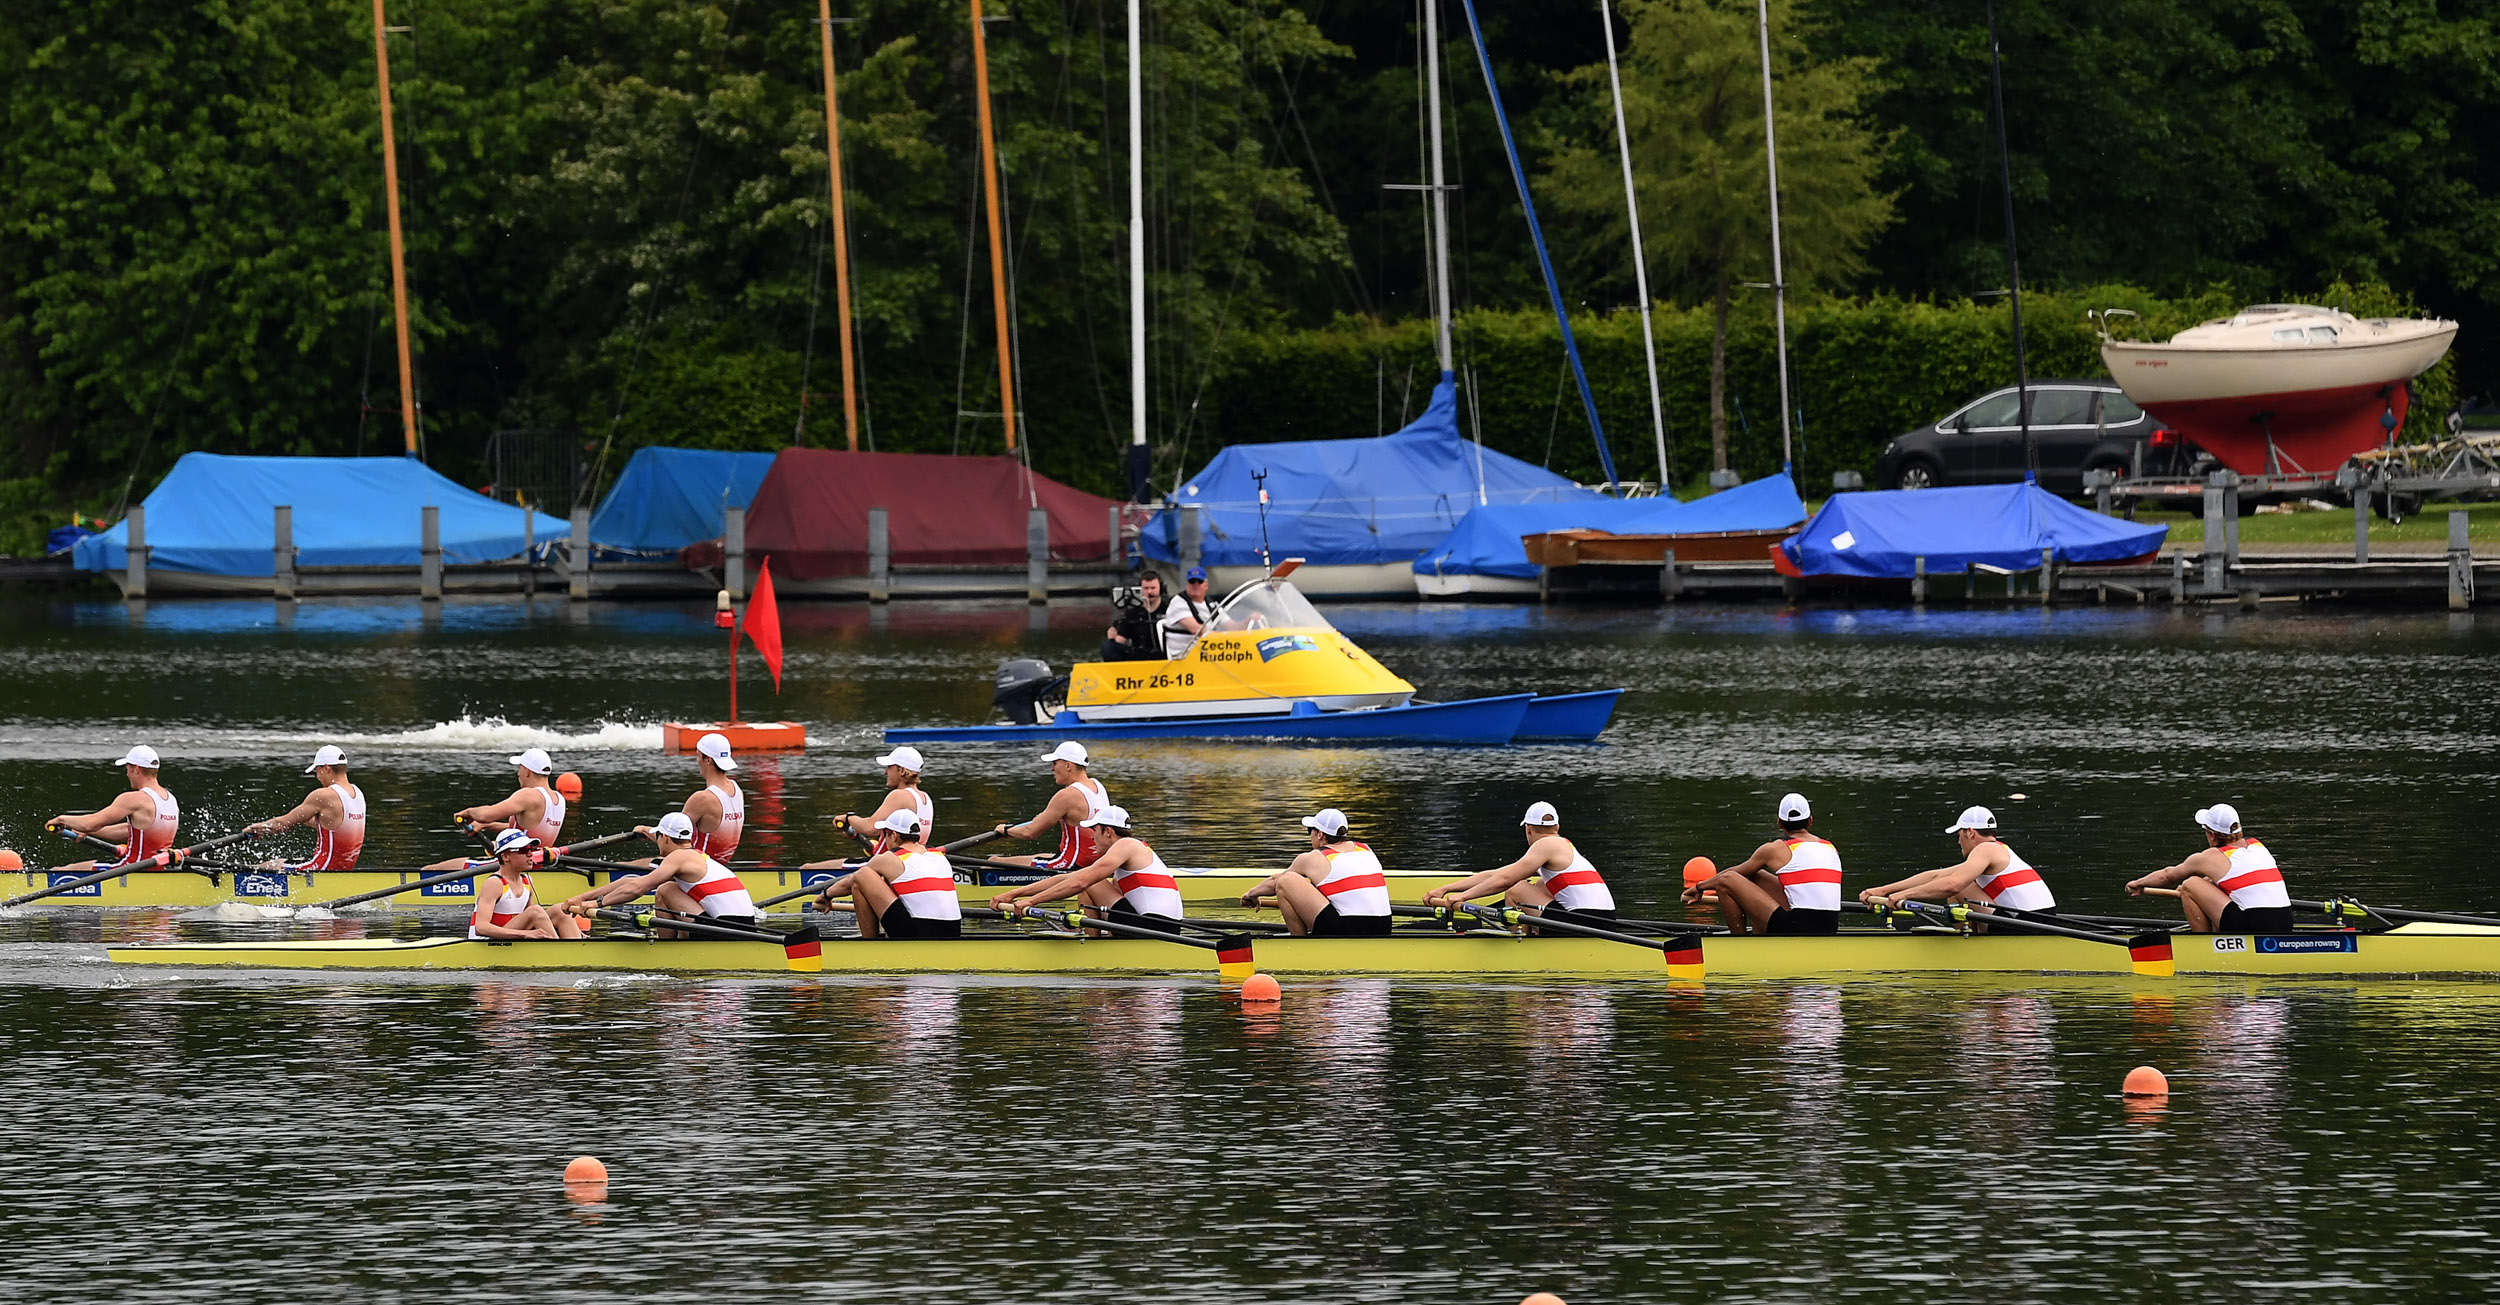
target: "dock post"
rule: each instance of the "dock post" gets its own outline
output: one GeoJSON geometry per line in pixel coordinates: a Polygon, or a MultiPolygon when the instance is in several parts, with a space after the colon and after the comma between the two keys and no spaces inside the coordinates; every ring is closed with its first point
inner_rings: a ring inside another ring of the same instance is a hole
{"type": "Polygon", "coordinates": [[[292,508],[288,505],[278,505],[273,508],[273,597],[280,602],[291,602],[296,598],[295,551],[292,540],[292,508]]]}
{"type": "Polygon", "coordinates": [[[2170,601],[2174,604],[2183,604],[2186,599],[2186,554],[2182,551],[2171,554],[2172,574],[2170,586],[2170,601]]]}
{"type": "Polygon", "coordinates": [[[1660,581],[1661,595],[1665,602],[1673,603],[1680,599],[1682,585],[1674,548],[1667,548],[1663,553],[1660,581]]]}
{"type": "Polygon", "coordinates": [[[1914,570],[1911,589],[1913,604],[1917,606],[1923,606],[1927,597],[1927,558],[1923,555],[1919,555],[1914,558],[1914,570]]]}
{"type": "Polygon", "coordinates": [[[1027,590],[1026,596],[1029,604],[1046,604],[1048,600],[1049,523],[1047,509],[1033,508],[1028,511],[1027,545],[1028,549],[1027,590]]]}
{"type": "Polygon", "coordinates": [[[440,535],[440,508],[435,505],[426,505],[421,508],[420,599],[426,601],[440,601],[443,595],[443,565],[440,535]]]}
{"type": "Polygon", "coordinates": [[[2355,483],[2352,496],[2354,539],[2354,562],[2367,563],[2369,559],[2370,490],[2366,479],[2355,483]]]}
{"type": "Polygon", "coordinates": [[[149,553],[145,538],[145,506],[132,506],[127,512],[125,598],[143,602],[147,597],[147,576],[149,553]]]}
{"type": "Polygon", "coordinates": [[[2451,610],[2468,610],[2474,601],[2474,585],[2467,513],[2460,509],[2448,513],[2448,605],[2451,610]]]}
{"type": "Polygon", "coordinates": [[[2225,531],[2225,559],[2227,567],[2236,567],[2241,563],[2240,546],[2240,528],[2239,477],[2237,473],[2225,470],[2222,474],[2224,482],[2222,511],[2225,531]]]}
{"type": "Polygon", "coordinates": [[[567,553],[567,576],[568,598],[574,602],[584,602],[590,598],[590,572],[592,563],[589,536],[591,513],[587,507],[576,506],[570,514],[570,537],[567,553]]]}
{"type": "Polygon", "coordinates": [[[519,504],[523,513],[524,537],[524,547],[521,554],[522,584],[525,599],[534,599],[536,584],[536,549],[535,526],[537,510],[525,502],[519,504]]]}
{"type": "Polygon", "coordinates": [[[1178,548],[1180,563],[1184,570],[1201,565],[1201,510],[1198,505],[1192,504],[1181,507],[1178,548]]]}
{"type": "Polygon", "coordinates": [[[744,567],[745,557],[745,509],[741,507],[729,507],[725,512],[723,583],[734,602],[741,602],[746,598],[744,567]]]}
{"type": "Polygon", "coordinates": [[[867,530],[867,544],[869,575],[868,600],[873,604],[887,603],[891,598],[889,515],[885,507],[872,507],[868,509],[867,530]]]}
{"type": "Polygon", "coordinates": [[[1975,601],[1976,595],[1976,580],[1977,572],[1975,563],[1966,563],[1964,574],[1965,581],[1963,597],[1966,603],[1975,601]]]}
{"type": "Polygon", "coordinates": [[[2210,474],[2203,495],[2203,522],[2204,526],[2202,588],[2209,595],[2222,593],[2227,575],[2225,509],[2225,479],[2230,474],[2221,470],[2210,474]]]}
{"type": "Polygon", "coordinates": [[[1108,535],[1108,562],[1114,570],[1124,569],[1125,557],[1122,536],[1124,508],[1118,504],[1107,509],[1109,530],[1108,535]]]}
{"type": "Polygon", "coordinates": [[[2057,580],[2053,548],[2042,548],[2041,553],[2040,584],[2040,605],[2045,608],[2052,605],[2057,580]]]}

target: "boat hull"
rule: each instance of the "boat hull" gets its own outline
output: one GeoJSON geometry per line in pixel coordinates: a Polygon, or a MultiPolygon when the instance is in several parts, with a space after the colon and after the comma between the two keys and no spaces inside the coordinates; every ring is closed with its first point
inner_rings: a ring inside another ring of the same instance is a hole
{"type": "Polygon", "coordinates": [[[2132,401],[2179,431],[2230,469],[2249,476],[2292,472],[2331,473],[2353,455],[2379,446],[2404,419],[2410,403],[2405,382],[2437,363],[2454,340],[2455,324],[2427,322],[2394,338],[2328,345],[2222,347],[2106,341],[2101,348],[2106,367],[2132,401]]]}
{"type": "Polygon", "coordinates": [[[1594,742],[1609,723],[1622,693],[1621,688],[1564,695],[1538,696],[1531,701],[1514,741],[1527,742],[1594,742]]]}
{"type": "Polygon", "coordinates": [[[1415,595],[1429,599],[1496,598],[1507,599],[1535,598],[1540,592],[1539,580],[1487,574],[1411,572],[1415,595]]]}
{"type": "Polygon", "coordinates": [[[1049,724],[890,728],[883,735],[886,744],[945,742],[1006,742],[1048,739],[1266,738],[1373,744],[1496,746],[1508,743],[1517,734],[1534,694],[1518,694],[1450,702],[1341,712],[1299,711],[1284,715],[1105,721],[1063,720],[1049,724]]]}
{"type": "Polygon", "coordinates": [[[1522,545],[1530,561],[1545,567],[1564,567],[1588,563],[1663,563],[1666,552],[1673,551],[1678,563],[1759,561],[1764,550],[1797,533],[1794,527],[1773,530],[1670,534],[1616,534],[1592,530],[1556,531],[1522,537],[1522,545]]]}

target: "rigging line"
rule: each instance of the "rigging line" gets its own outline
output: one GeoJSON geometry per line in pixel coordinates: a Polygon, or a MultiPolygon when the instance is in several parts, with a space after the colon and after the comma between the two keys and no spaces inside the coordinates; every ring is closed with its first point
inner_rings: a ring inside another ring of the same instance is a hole
{"type": "Polygon", "coordinates": [[[798,409],[792,443],[804,447],[809,404],[809,388],[812,371],[812,354],[821,290],[825,233],[830,225],[829,221],[814,224],[815,250],[806,324],[803,336],[802,367],[798,398],[798,409]]]}
{"type": "Polygon", "coordinates": [[[138,448],[134,453],[129,472],[113,513],[117,519],[126,515],[129,498],[141,465],[163,412],[165,403],[173,384],[179,363],[188,346],[202,298],[194,282],[182,335],[167,364],[167,370],[138,448]]]}
{"type": "Polygon", "coordinates": [[[977,147],[972,152],[965,215],[964,275],[959,307],[959,332],[958,371],[955,394],[953,433],[950,454],[960,456],[966,411],[964,398],[973,289],[973,260],[976,252],[979,218],[978,206],[981,186],[977,147]]]}

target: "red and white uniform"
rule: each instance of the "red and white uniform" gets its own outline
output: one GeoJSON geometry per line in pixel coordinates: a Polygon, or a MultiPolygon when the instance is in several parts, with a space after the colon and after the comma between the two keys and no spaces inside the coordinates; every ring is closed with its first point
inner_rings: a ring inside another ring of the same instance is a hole
{"type": "Polygon", "coordinates": [[[1841,905],[1842,862],[1835,846],[1826,840],[1810,834],[1798,834],[1782,840],[1792,849],[1789,862],[1777,872],[1789,909],[1838,913],[1841,905]]]}
{"type": "MultiPolygon", "coordinates": [[[[1563,910],[1614,910],[1616,904],[1598,869],[1565,838],[1563,844],[1572,851],[1572,862],[1559,872],[1549,865],[1540,869],[1539,879],[1548,892],[1553,894],[1555,906],[1563,910]]],[[[1388,913],[1384,904],[1382,914],[1388,913]]]]}
{"type": "MultiPolygon", "coordinates": [[[[914,810],[920,821],[920,838],[924,843],[928,841],[933,827],[933,802],[926,793],[915,787],[907,787],[899,791],[909,795],[914,810]]],[[[881,831],[873,847],[874,851],[889,851],[898,845],[898,836],[891,831],[881,831]]]]}
{"type": "Polygon", "coordinates": [[[742,837],[744,816],[742,788],[733,780],[724,780],[726,788],[718,783],[706,787],[719,800],[721,811],[716,829],[708,833],[698,828],[690,845],[695,850],[718,861],[731,860],[742,837]]]}
{"type": "Polygon", "coordinates": [[[679,880],[680,887],[694,899],[707,917],[736,916],[751,917],[759,913],[746,886],[729,868],[707,856],[704,876],[690,884],[679,880]]]}
{"type": "Polygon", "coordinates": [[[539,788],[544,800],[543,814],[538,823],[526,827],[528,833],[543,845],[552,847],[557,844],[567,812],[567,801],[563,794],[550,785],[539,788]]]}
{"type": "Polygon", "coordinates": [[[360,789],[352,785],[341,783],[328,786],[342,803],[342,817],[337,828],[317,828],[315,849],[308,859],[289,868],[302,871],[351,870],[357,865],[366,836],[366,800],[360,789]]]}
{"type": "Polygon", "coordinates": [[[1316,884],[1341,917],[1384,917],[1392,914],[1383,866],[1367,844],[1357,842],[1348,848],[1324,847],[1319,850],[1327,864],[1327,874],[1316,884]]]}
{"type": "Polygon", "coordinates": [[[943,853],[925,849],[901,856],[902,874],[890,883],[905,911],[915,919],[945,921],[962,920],[962,910],[950,861],[943,853]]]}
{"type": "Polygon", "coordinates": [[[154,819],[146,828],[133,830],[124,854],[115,865],[134,865],[172,848],[178,831],[180,810],[177,800],[166,790],[152,786],[141,789],[154,803],[154,819]]]}
{"type": "Polygon", "coordinates": [[[2055,899],[2039,872],[2008,846],[2006,868],[1991,874],[1982,874],[1973,886],[1995,906],[2024,911],[2049,911],[2055,909],[2055,899]]]}
{"type": "MultiPolygon", "coordinates": [[[[1091,830],[1072,821],[1061,824],[1059,847],[1053,854],[1034,863],[1036,869],[1066,870],[1080,868],[1100,859],[1100,851],[1091,830]]],[[[1086,819],[1098,816],[1111,805],[1105,790],[1099,781],[1087,777],[1069,785],[1084,797],[1088,805],[1086,819]]]]}
{"type": "Polygon", "coordinates": [[[1176,880],[1160,857],[1149,848],[1151,859],[1149,865],[1141,869],[1126,869],[1115,872],[1113,882],[1128,907],[1138,913],[1178,919],[1185,915],[1176,880]]]}
{"type": "Polygon", "coordinates": [[[2222,849],[2230,864],[2229,871],[2219,881],[2219,886],[2229,895],[2230,901],[2245,910],[2289,907],[2288,889],[2276,861],[2262,843],[2252,838],[2224,845],[2222,849]]]}
{"type": "MultiPolygon", "coordinates": [[[[516,882],[504,879],[498,874],[496,878],[503,888],[490,909],[489,922],[498,927],[507,925],[530,907],[534,899],[534,889],[531,878],[523,873],[516,882]]],[[[473,914],[468,938],[479,939],[485,937],[476,930],[473,914]]]]}

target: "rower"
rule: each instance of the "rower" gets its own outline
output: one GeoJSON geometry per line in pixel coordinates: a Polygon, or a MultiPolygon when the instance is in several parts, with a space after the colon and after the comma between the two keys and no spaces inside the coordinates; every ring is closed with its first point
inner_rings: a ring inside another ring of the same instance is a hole
{"type": "Polygon", "coordinates": [[[1050,764],[1054,781],[1061,786],[1039,815],[1021,825],[998,824],[994,831],[1018,839],[1035,839],[1057,828],[1060,837],[1058,850],[1051,854],[991,858],[998,861],[1057,871],[1086,866],[1099,859],[1100,851],[1086,823],[1111,806],[1106,789],[1089,775],[1087,750],[1081,743],[1065,741],[1043,760],[1050,764]]]}
{"type": "Polygon", "coordinates": [[[731,776],[738,770],[729,741],[721,732],[706,733],[696,744],[699,774],[706,787],[689,796],[681,809],[694,828],[693,850],[724,863],[731,861],[740,842],[745,824],[742,786],[731,776]]]}
{"type": "Polygon", "coordinates": [[[334,744],[320,747],[304,773],[316,776],[318,785],[297,807],[283,815],[247,826],[245,832],[256,837],[282,832],[310,824],[317,830],[313,855],[299,863],[287,863],[272,859],[266,868],[311,872],[354,869],[366,836],[366,799],[360,788],[349,781],[344,752],[334,744]]]}
{"type": "Polygon", "coordinates": [[[2007,909],[2034,915],[2055,915],[2056,899],[2037,870],[1998,837],[1996,818],[1988,807],[1971,806],[1944,832],[1957,838],[1965,859],[1952,866],[1925,871],[1893,883],[1860,892],[1859,901],[1892,910],[1908,900],[1973,903],[1983,910],[2007,909]]]}
{"type": "Polygon", "coordinates": [[[1529,846],[1524,856],[1504,866],[1472,875],[1428,892],[1423,899],[1427,905],[1452,906],[1500,892],[1506,905],[1533,909],[1565,920],[1582,915],[1593,921],[1616,919],[1616,904],[1598,869],[1568,840],[1560,835],[1558,809],[1548,801],[1533,802],[1522,817],[1522,829],[1529,846]]]}
{"type": "Polygon", "coordinates": [[[2125,884],[2131,897],[2153,888],[2176,887],[2183,914],[2194,933],[2284,935],[2296,932],[2287,886],[2275,859],[2261,842],[2245,832],[2235,807],[2221,802],[2194,813],[2207,847],[2179,862],[2125,884]]]}
{"type": "Polygon", "coordinates": [[[838,824],[845,833],[870,844],[873,852],[887,850],[895,844],[891,831],[882,829],[882,822],[897,810],[911,810],[918,818],[923,843],[929,840],[934,827],[934,803],[920,785],[925,762],[921,752],[909,745],[901,745],[875,761],[884,771],[888,793],[874,812],[866,816],[844,814],[838,824]]]}
{"type": "Polygon", "coordinates": [[[1689,905],[1699,903],[1706,893],[1716,893],[1718,915],[1733,934],[1798,935],[1832,934],[1838,930],[1842,865],[1836,846],[1812,833],[1812,809],[1806,798],[1793,792],[1782,797],[1776,812],[1781,835],[1757,848],[1746,861],[1683,889],[1682,900],[1689,905]]]}
{"type": "Polygon", "coordinates": [[[86,861],[55,868],[58,873],[82,874],[115,866],[133,866],[173,847],[180,820],[179,801],[159,783],[160,758],[153,748],[143,744],[132,746],[116,764],[122,767],[129,790],[98,811],[82,815],[64,813],[51,818],[47,826],[124,844],[121,855],[112,862],[86,861]]]}
{"type": "Polygon", "coordinates": [[[1376,937],[1389,934],[1393,916],[1383,866],[1368,845],[1353,838],[1347,818],[1336,809],[1324,809],[1299,821],[1309,834],[1309,849],[1297,856],[1285,871],[1271,876],[1241,895],[1242,905],[1256,908],[1263,898],[1273,897],[1292,936],[1376,937]]]}
{"type": "Polygon", "coordinates": [[[1185,913],[1175,877],[1152,847],[1134,834],[1128,812],[1114,805],[1081,823],[1104,848],[1101,856],[1089,865],[1014,888],[991,899],[991,908],[1007,912],[1026,904],[1039,904],[1079,897],[1109,917],[1137,923],[1177,923],[1185,913]]]}
{"type": "MultiPolygon", "coordinates": [[[[636,832],[650,839],[659,853],[651,870],[617,878],[604,887],[593,887],[561,903],[559,910],[585,918],[603,906],[634,901],[651,893],[661,910],[678,916],[752,927],[761,923],[756,906],[746,886],[727,866],[693,848],[696,831],[682,811],[665,814],[655,826],[636,826],[636,832]]],[[[674,936],[663,928],[660,936],[674,936]]]]}
{"type": "Polygon", "coordinates": [[[851,897],[861,939],[926,940],[961,938],[962,909],[951,864],[943,852],[927,848],[917,812],[899,809],[882,818],[876,829],[892,836],[891,846],[874,854],[862,867],[827,885],[817,899],[818,910],[829,910],[836,897],[851,897]]]}
{"type": "Polygon", "coordinates": [[[523,830],[506,829],[497,835],[491,845],[495,869],[477,878],[476,895],[467,937],[474,940],[579,939],[583,934],[574,914],[552,911],[536,903],[529,869],[541,850],[538,841],[523,830]]]}
{"type": "Polygon", "coordinates": [[[455,813],[454,819],[474,827],[478,832],[493,832],[508,828],[523,829],[544,846],[554,846],[559,840],[566,817],[567,803],[562,793],[551,786],[552,762],[545,750],[533,747],[507,759],[516,769],[516,790],[504,800],[491,805],[467,808],[455,813]]]}

